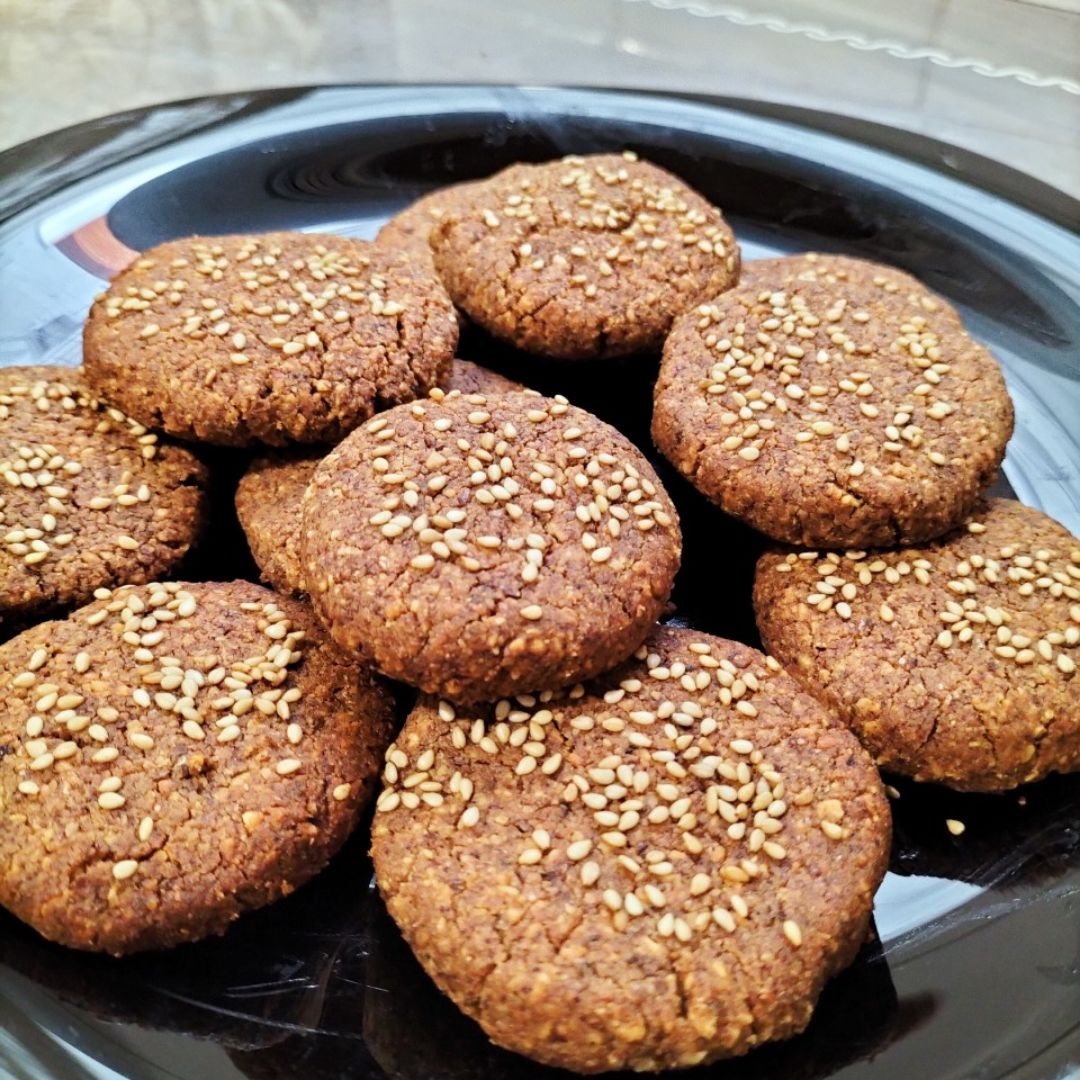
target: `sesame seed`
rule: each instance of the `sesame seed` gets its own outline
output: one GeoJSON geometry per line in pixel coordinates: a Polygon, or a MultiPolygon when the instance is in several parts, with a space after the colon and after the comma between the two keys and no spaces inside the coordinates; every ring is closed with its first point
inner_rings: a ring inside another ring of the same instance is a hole
{"type": "Polygon", "coordinates": [[[961,820],[951,819],[946,819],[946,826],[949,832],[954,836],[960,836],[965,832],[966,826],[961,820]]]}
{"type": "Polygon", "coordinates": [[[736,927],[736,922],[730,912],[720,907],[717,907],[712,910],[712,918],[722,929],[729,933],[735,932],[736,927]]]}
{"type": "Polygon", "coordinates": [[[543,610],[540,605],[532,604],[520,609],[520,615],[525,619],[531,621],[539,620],[543,615],[543,610]]]}
{"type": "Polygon", "coordinates": [[[193,740],[201,740],[205,738],[205,731],[199,723],[191,719],[187,719],[182,723],[181,728],[184,735],[193,740]]]}
{"type": "Polygon", "coordinates": [[[122,860],[114,864],[112,870],[113,877],[118,881],[123,881],[133,876],[136,872],[138,868],[138,863],[134,860],[129,859],[122,860]]]}
{"type": "Polygon", "coordinates": [[[572,843],[567,847],[566,852],[568,858],[572,861],[580,861],[586,858],[591,851],[593,846],[590,840],[584,839],[572,843]]]}
{"type": "Polygon", "coordinates": [[[802,936],[800,928],[797,923],[792,920],[786,920],[782,927],[784,935],[793,947],[800,947],[802,943],[802,936]]]}

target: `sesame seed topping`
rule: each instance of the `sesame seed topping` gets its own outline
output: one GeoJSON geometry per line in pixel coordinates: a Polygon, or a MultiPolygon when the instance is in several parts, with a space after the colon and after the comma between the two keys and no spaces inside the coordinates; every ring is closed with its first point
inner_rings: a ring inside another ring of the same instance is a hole
{"type": "Polygon", "coordinates": [[[993,537],[1012,527],[1003,515],[1012,512],[992,507],[985,520],[968,521],[966,528],[924,549],[901,549],[879,552],[870,558],[866,552],[789,555],[774,568],[790,575],[797,570],[809,582],[803,602],[823,615],[912,628],[911,616],[902,611],[895,590],[912,582],[941,597],[938,617],[941,624],[931,641],[941,651],[981,647],[1018,667],[1042,666],[1052,675],[1073,675],[1077,666],[1068,651],[1080,643],[1080,630],[1067,624],[1075,620],[1066,606],[1080,596],[1078,578],[1070,574],[1071,550],[1062,545],[1029,551],[1017,544],[1002,545],[993,537]]]}
{"type": "MultiPolygon", "coordinates": [[[[844,800],[812,789],[787,793],[783,773],[770,758],[768,729],[753,722],[762,710],[762,693],[779,668],[749,650],[729,656],[700,639],[694,645],[641,651],[637,668],[622,672],[595,690],[585,687],[507,698],[488,706],[421,706],[386,755],[379,812],[432,813],[452,828],[475,828],[484,819],[496,831],[507,828],[503,804],[491,801],[491,784],[517,785],[534,823],[524,835],[511,828],[516,866],[543,868],[543,882],[562,873],[575,890],[593,890],[588,904],[622,933],[649,910],[657,921],[639,929],[654,938],[687,943],[705,934],[734,934],[748,918],[755,888],[769,888],[769,878],[791,859],[789,839],[817,823],[839,842],[846,840],[844,800]],[[484,818],[474,800],[474,783],[484,778],[484,818]],[[415,797],[423,789],[438,797],[437,805],[415,797]],[[553,818],[535,808],[548,806],[564,808],[553,818]],[[546,775],[537,764],[548,759],[556,763],[546,775]],[[648,677],[662,668],[665,679],[648,677]]],[[[797,923],[783,929],[793,946],[802,941],[797,923]]],[[[376,825],[376,847],[384,827],[376,825]]]]}

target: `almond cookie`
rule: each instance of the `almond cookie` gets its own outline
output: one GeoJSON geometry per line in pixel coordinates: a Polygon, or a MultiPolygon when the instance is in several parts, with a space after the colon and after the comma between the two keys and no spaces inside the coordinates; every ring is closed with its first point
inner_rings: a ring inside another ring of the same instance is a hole
{"type": "Polygon", "coordinates": [[[653,436],[658,447],[707,498],[776,540],[809,546],[887,546],[930,539],[958,526],[996,474],[1013,427],[1013,409],[1001,372],[993,357],[965,333],[955,311],[905,275],[874,264],[828,256],[799,256],[754,264],[745,284],[679,318],[668,337],[654,397],[653,436]]]}
{"type": "MultiPolygon", "coordinates": [[[[270,454],[255,459],[239,482],[235,498],[236,512],[263,580],[279,592],[301,594],[306,592],[299,556],[300,514],[302,497],[319,463],[325,455],[325,448],[270,454]]],[[[443,384],[445,390],[458,389],[464,393],[487,392],[496,393],[523,389],[520,385],[496,373],[464,360],[455,359],[443,384]]]]}
{"type": "Polygon", "coordinates": [[[465,709],[423,697],[388,751],[372,834],[377,881],[392,916],[435,983],[497,1043],[545,1063],[586,1073],[686,1067],[744,1053],[762,1043],[791,1036],[805,1028],[825,981],[850,962],[867,934],[873,895],[885,872],[890,842],[890,814],[877,771],[854,737],[771,660],[750,647],[688,630],[658,628],[630,661],[587,685],[465,709]]]}
{"type": "Polygon", "coordinates": [[[534,354],[571,359],[617,356],[659,348],[676,314],[731,287],[739,277],[739,249],[719,210],[671,174],[628,153],[573,157],[541,164],[519,164],[456,192],[428,236],[435,265],[454,302],[475,322],[494,335],[534,354]]]}
{"type": "Polygon", "coordinates": [[[937,542],[920,547],[869,553],[768,552],[759,560],[753,599],[763,642],[800,682],[844,719],[884,769],[963,790],[1000,791],[1080,766],[1080,555],[1080,541],[1046,515],[1011,500],[994,499],[977,509],[962,528],[937,542]]]}
{"type": "Polygon", "coordinates": [[[371,791],[393,720],[389,694],[327,639],[306,606],[247,582],[153,585],[108,591],[64,621],[41,624],[0,646],[0,902],[44,936],[70,947],[121,954],[170,946],[223,932],[238,915],[287,894],[318,872],[351,832],[371,791]]]}
{"type": "Polygon", "coordinates": [[[0,503],[0,620],[17,619],[89,599],[96,588],[149,579],[168,572],[183,558],[202,528],[206,510],[204,465],[190,452],[164,440],[118,410],[103,404],[87,386],[81,370],[57,366],[0,367],[0,503]]]}
{"type": "Polygon", "coordinates": [[[666,604],[679,562],[681,538],[675,509],[645,457],[619,432],[562,399],[525,392],[490,396],[454,392],[387,411],[356,431],[321,463],[304,497],[301,551],[304,576],[316,610],[336,640],[394,678],[458,700],[486,700],[531,688],[553,688],[607,669],[637,648],[666,604]]]}
{"type": "Polygon", "coordinates": [[[444,376],[457,344],[457,323],[451,303],[438,279],[418,261],[364,241],[319,234],[275,233],[260,235],[181,239],[150,249],[117,276],[92,308],[84,332],[85,372],[96,390],[140,421],[186,439],[223,445],[335,442],[377,410],[424,395],[444,376]]]}

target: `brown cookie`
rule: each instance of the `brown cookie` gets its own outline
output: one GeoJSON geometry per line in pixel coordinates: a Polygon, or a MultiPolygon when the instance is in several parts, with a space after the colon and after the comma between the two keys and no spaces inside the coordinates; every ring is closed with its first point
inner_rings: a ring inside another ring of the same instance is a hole
{"type": "Polygon", "coordinates": [[[92,307],[83,337],[87,377],[99,392],[143,423],[186,439],[233,446],[259,441],[274,445],[336,441],[378,409],[424,395],[443,376],[457,345],[457,325],[452,306],[438,279],[417,260],[363,241],[319,234],[275,233],[260,235],[181,239],[152,248],[119,274],[92,307]]]}
{"type": "Polygon", "coordinates": [[[493,396],[453,393],[389,410],[355,432],[321,463],[304,498],[301,550],[304,573],[316,610],[336,640],[397,679],[458,700],[483,700],[532,688],[556,687],[597,673],[624,659],[640,644],[667,601],[682,549],[676,511],[646,459],[624,436],[584,410],[529,392],[493,396]]]}
{"type": "Polygon", "coordinates": [[[300,512],[303,495],[326,451],[323,447],[315,449],[273,453],[254,459],[240,480],[235,495],[236,512],[262,580],[278,592],[301,595],[307,592],[301,567],[298,546],[300,535],[300,512]]]}
{"type": "Polygon", "coordinates": [[[739,248],[720,211],[671,174],[628,153],[573,157],[538,165],[518,164],[458,192],[430,231],[430,242],[435,264],[453,300],[474,322],[518,347],[537,354],[572,359],[623,355],[659,347],[675,316],[692,305],[711,298],[734,284],[739,274],[739,248]]]}
{"type": "Polygon", "coordinates": [[[1013,427],[1013,408],[994,357],[967,336],[954,310],[899,272],[858,260],[810,255],[758,263],[739,287],[677,320],[666,343],[654,400],[653,437],[658,447],[697,488],[719,506],[777,540],[814,546],[885,546],[934,538],[959,524],[995,476],[1013,427]]]}
{"type": "Polygon", "coordinates": [[[376,237],[377,242],[389,248],[410,252],[423,260],[434,269],[429,241],[431,230],[442,218],[450,207],[472,184],[463,183],[444,186],[423,196],[390,218],[380,229],[376,237]]]}
{"type": "Polygon", "coordinates": [[[439,382],[439,387],[447,393],[457,390],[464,394],[501,394],[526,389],[521,384],[485,367],[465,360],[455,359],[450,368],[448,376],[439,382]]]}
{"type": "Polygon", "coordinates": [[[889,810],[878,774],[854,737],[771,660],[749,647],[688,630],[658,628],[632,660],[585,687],[464,709],[423,697],[389,750],[372,832],[377,881],[393,917],[433,980],[497,1043],[551,1065],[582,1072],[683,1067],[735,1055],[805,1028],[825,980],[849,963],[867,934],[873,895],[886,870],[890,836],[889,810]]]}
{"type": "MultiPolygon", "coordinates": [[[[300,515],[302,497],[326,449],[321,447],[314,450],[269,454],[255,459],[239,482],[235,498],[236,511],[256,564],[264,581],[279,592],[301,594],[306,592],[299,555],[300,515]]],[[[451,365],[449,377],[441,381],[443,388],[468,393],[496,393],[523,389],[519,384],[471,362],[455,359],[451,365]]]]}
{"type": "Polygon", "coordinates": [[[163,440],[116,409],[102,404],[87,387],[81,370],[56,366],[0,367],[0,563],[0,620],[24,617],[89,599],[97,587],[143,581],[168,572],[182,559],[202,528],[205,512],[206,469],[192,453],[163,440]]]}
{"type": "Polygon", "coordinates": [[[1051,518],[1011,500],[995,499],[977,509],[962,529],[923,547],[868,553],[768,552],[759,560],[754,592],[757,621],[767,648],[814,694],[840,714],[885,769],[964,790],[1005,790],[1056,772],[1080,770],[1080,678],[1076,673],[1080,632],[1080,542],[1051,518]]]}
{"type": "Polygon", "coordinates": [[[238,915],[287,894],[318,872],[348,836],[369,796],[393,717],[388,693],[325,637],[306,606],[247,582],[151,585],[108,591],[64,621],[41,624],[0,646],[0,902],[49,939],[77,948],[121,954],[168,946],[223,932],[238,915]]]}

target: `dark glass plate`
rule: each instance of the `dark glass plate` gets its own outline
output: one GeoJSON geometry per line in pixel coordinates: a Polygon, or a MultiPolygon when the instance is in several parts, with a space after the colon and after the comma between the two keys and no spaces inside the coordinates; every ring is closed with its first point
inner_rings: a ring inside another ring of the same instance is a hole
{"type": "MultiPolygon", "coordinates": [[[[1019,417],[1001,487],[1080,530],[1080,244],[1066,227],[1080,218],[1075,203],[1007,169],[914,137],[811,113],[776,119],[718,103],[614,92],[456,87],[352,87],[201,99],[84,124],[0,155],[0,363],[79,362],[81,321],[101,282],[135,250],[185,233],[307,228],[370,236],[387,216],[432,187],[487,174],[510,162],[627,146],[681,174],[726,210],[749,258],[808,248],[841,251],[897,264],[949,298],[1004,365],[1019,417]]],[[[322,876],[282,903],[244,918],[222,939],[121,961],[63,951],[0,912],[0,1071],[14,1076],[517,1078],[552,1074],[493,1046],[431,986],[390,923],[373,887],[363,829],[322,876]]],[[[697,1073],[718,1079],[1067,1077],[1080,1062],[1080,777],[1059,777],[1005,796],[967,796],[898,782],[892,869],[876,900],[876,935],[849,970],[829,985],[806,1034],[697,1073]],[[949,835],[946,817],[967,823],[962,837],[949,835]]],[[[676,588],[677,618],[705,630],[756,643],[749,602],[751,568],[761,540],[709,506],[666,468],[662,470],[684,518],[687,557],[676,588]]],[[[460,353],[591,408],[647,447],[653,359],[594,364],[539,364],[469,330],[460,353]]],[[[189,576],[250,576],[253,570],[231,511],[231,485],[244,463],[241,455],[217,453],[216,526],[184,571],[189,576]]]]}

